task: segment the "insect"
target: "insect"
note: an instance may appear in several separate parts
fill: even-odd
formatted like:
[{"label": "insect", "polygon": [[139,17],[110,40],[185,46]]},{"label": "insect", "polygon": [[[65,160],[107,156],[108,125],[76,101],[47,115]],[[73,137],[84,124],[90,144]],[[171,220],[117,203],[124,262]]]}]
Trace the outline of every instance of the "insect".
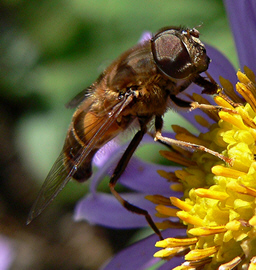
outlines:
[{"label": "insect", "polygon": [[115,185],[123,172],[138,145],[147,131],[149,122],[154,121],[155,129],[155,139],[169,143],[183,144],[177,141],[171,142],[160,134],[163,124],[162,117],[170,107],[170,101],[181,107],[190,107],[190,102],[179,99],[176,95],[185,90],[192,82],[203,88],[203,92],[210,94],[215,93],[217,89],[216,83],[199,75],[208,69],[210,61],[205,48],[199,38],[199,31],[195,29],[187,29],[179,27],[168,27],[161,30],[150,39],[136,45],[124,53],[107,68],[92,85],[77,96],[69,103],[69,107],[77,107],[67,134],[63,149],[49,173],[29,214],[28,223],[38,216],[57,195],[68,182],[72,178],[80,182],[87,180],[92,174],[92,158],[100,148],[119,134],[123,132],[134,122],[138,123],[139,128],[117,165],[110,180],[109,185],[111,191],[124,207],[131,211],[145,216],[148,222],[161,239],[161,234],[146,210],[140,208],[125,201],[115,189]]}]

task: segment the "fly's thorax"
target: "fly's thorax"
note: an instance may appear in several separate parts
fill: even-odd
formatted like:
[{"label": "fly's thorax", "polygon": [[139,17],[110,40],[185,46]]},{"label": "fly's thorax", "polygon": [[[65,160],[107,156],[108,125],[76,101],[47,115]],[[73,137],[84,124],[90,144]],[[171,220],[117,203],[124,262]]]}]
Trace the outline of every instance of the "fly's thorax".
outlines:
[{"label": "fly's thorax", "polygon": [[148,41],[142,44],[138,44],[123,54],[107,68],[104,72],[105,76],[102,81],[104,81],[108,89],[111,89],[119,91],[120,89],[124,89],[129,87],[129,85],[137,85],[144,78],[148,78],[155,75],[157,71],[151,50],[150,41]]},{"label": "fly's thorax", "polygon": [[168,85],[172,85],[174,87],[175,83],[169,80],[167,80],[160,74],[156,74],[156,75],[149,78],[142,83],[138,90],[137,105],[135,109],[138,113],[142,115],[146,114],[159,115],[163,115],[165,112],[167,108],[168,101],[169,91],[167,88]]}]

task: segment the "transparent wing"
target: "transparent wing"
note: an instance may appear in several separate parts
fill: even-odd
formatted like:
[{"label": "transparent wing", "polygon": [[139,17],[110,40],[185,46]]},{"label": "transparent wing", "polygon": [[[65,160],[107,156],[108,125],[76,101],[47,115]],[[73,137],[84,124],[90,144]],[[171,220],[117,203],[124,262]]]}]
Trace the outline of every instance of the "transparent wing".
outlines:
[{"label": "transparent wing", "polygon": [[65,163],[65,156],[63,150],[55,162],[47,176],[39,193],[36,200],[33,205],[31,209],[27,220],[27,224],[28,224],[43,211],[58,194],[68,182],[72,176],[69,174],[71,173],[66,170]]},{"label": "transparent wing", "polygon": [[81,92],[76,95],[73,99],[66,104],[65,105],[66,108],[70,109],[75,108],[90,95],[90,88],[88,88],[81,91]]},{"label": "transparent wing", "polygon": [[119,100],[117,104],[112,108],[111,113],[106,114],[103,116],[97,118],[97,121],[94,121],[91,125],[86,127],[86,131],[89,136],[87,136],[88,142],[84,145],[87,145],[79,151],[74,159],[75,161],[73,166],[69,171],[65,165],[67,158],[65,154],[65,148],[61,153],[55,162],[53,166],[48,174],[44,183],[34,204],[33,205],[28,217],[27,224],[28,224],[43,211],[65,186],[73,176],[86,157],[87,157],[94,148],[97,143],[102,137],[107,132],[108,132],[111,126],[125,108],[132,101],[134,96],[130,94],[125,96],[122,100]]}]

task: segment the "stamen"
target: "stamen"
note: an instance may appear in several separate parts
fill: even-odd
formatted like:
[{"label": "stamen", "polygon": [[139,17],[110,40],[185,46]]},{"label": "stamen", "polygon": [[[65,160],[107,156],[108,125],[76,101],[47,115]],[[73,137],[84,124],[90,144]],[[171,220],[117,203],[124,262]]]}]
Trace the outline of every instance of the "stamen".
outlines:
[{"label": "stamen", "polygon": [[174,172],[167,172],[163,170],[157,170],[157,173],[162,177],[166,179],[170,182],[178,182],[179,179],[176,177]]},{"label": "stamen", "polygon": [[205,227],[193,228],[188,231],[188,233],[189,233],[195,236],[206,236],[214,234],[223,233],[227,231],[227,228],[224,226],[217,226],[215,227]]},{"label": "stamen", "polygon": [[170,200],[173,205],[182,210],[189,212],[193,207],[194,206],[190,205],[183,201],[175,197],[170,197]]},{"label": "stamen", "polygon": [[197,122],[198,123],[202,126],[208,128],[210,127],[210,123],[204,118],[200,115],[195,115],[195,117],[194,115],[195,119]]},{"label": "stamen", "polygon": [[168,151],[162,150],[159,151],[159,152],[161,155],[169,160],[184,166],[192,166],[196,164],[196,163],[181,156],[176,153]]},{"label": "stamen", "polygon": [[230,168],[225,167],[220,165],[215,165],[217,166],[213,166],[211,170],[214,175],[228,177],[232,178],[237,179],[242,176],[247,174],[245,172],[241,172],[241,171]]},{"label": "stamen", "polygon": [[173,125],[171,126],[174,132],[174,133],[178,134],[176,133],[183,133],[191,135],[193,134],[190,132],[185,128],[178,125]]},{"label": "stamen", "polygon": [[250,104],[254,111],[256,111],[256,101],[254,97],[251,92],[251,91],[248,90],[248,87],[241,83],[237,83],[236,88],[237,88],[237,92],[239,93],[245,98],[246,102],[248,102]]},{"label": "stamen", "polygon": [[221,265],[218,269],[219,270],[227,270],[231,269],[230,270],[235,268],[235,267],[239,265],[239,264],[242,260],[242,257],[240,256],[238,256],[236,257],[227,263]]},{"label": "stamen", "polygon": [[185,222],[191,224],[198,226],[202,226],[203,224],[203,220],[201,218],[191,215],[184,211],[178,211],[176,214],[177,216]]},{"label": "stamen", "polygon": [[163,240],[159,241],[156,242],[155,246],[158,247],[166,248],[167,247],[173,247],[188,246],[196,244],[198,240],[199,239],[195,237],[193,238],[186,238],[182,239],[176,238],[167,238]]},{"label": "stamen", "polygon": [[169,199],[170,198],[167,198],[161,195],[149,195],[145,196],[146,197],[144,198],[148,200],[155,204],[160,204],[168,206],[171,206],[172,205]]},{"label": "stamen", "polygon": [[249,115],[248,112],[243,109],[244,108],[239,107],[238,106],[237,111],[242,118],[245,123],[245,124],[254,129],[256,128],[256,123],[254,122],[254,118],[253,120]]},{"label": "stamen", "polygon": [[183,188],[182,184],[178,183],[176,184],[171,185],[171,189],[174,191],[179,192],[184,192],[184,188]]},{"label": "stamen", "polygon": [[255,86],[243,72],[238,71],[237,74],[238,77],[241,82],[241,83],[238,82],[236,86],[237,92],[241,94],[248,103],[250,104],[254,111],[256,111],[255,109],[256,107],[256,90]]},{"label": "stamen", "polygon": [[256,189],[248,187],[245,186],[232,181],[233,182],[231,182],[227,184],[227,188],[228,188],[241,194],[245,194],[250,195],[254,197],[256,197]]},{"label": "stamen", "polygon": [[227,193],[214,190],[207,189],[201,188],[199,188],[195,190],[196,195],[198,195],[200,197],[208,198],[212,199],[216,199],[221,201],[225,200],[230,196]]},{"label": "stamen", "polygon": [[161,258],[168,257],[175,254],[179,253],[185,250],[187,248],[180,247],[176,247],[178,248],[169,248],[163,249],[157,252],[152,256],[156,257],[160,257]]},{"label": "stamen", "polygon": [[178,170],[174,172],[176,173],[175,174],[177,177],[178,178],[182,181],[186,181],[186,178],[191,175],[186,171],[184,170]]},{"label": "stamen", "polygon": [[234,110],[234,108],[227,100],[220,96],[216,96],[215,95],[214,100],[216,103],[218,105],[222,107],[228,108],[232,110]]},{"label": "stamen", "polygon": [[[155,223],[157,227],[159,230],[163,230],[172,228],[179,229],[185,229],[185,226],[179,222],[173,222],[169,220],[165,220],[162,222],[157,222]],[[163,217],[166,218],[166,216]]]},{"label": "stamen", "polygon": [[202,249],[196,249],[192,250],[187,254],[185,255],[185,259],[188,260],[202,260],[202,259],[210,256],[216,253],[217,252],[219,247],[215,246],[211,246],[213,247],[210,247]]},{"label": "stamen", "polygon": [[246,75],[249,79],[250,80],[255,84],[256,83],[255,79],[255,75],[253,71],[248,67],[246,66],[244,66],[244,71]]},{"label": "stamen", "polygon": [[204,266],[208,264],[212,261],[212,258],[210,257],[206,257],[208,258],[205,258],[201,260],[185,262],[180,266],[174,268],[173,270],[188,270],[203,269]]},{"label": "stamen", "polygon": [[157,205],[155,209],[161,214],[163,214],[163,215],[171,217],[172,215],[172,217],[176,217],[178,215],[176,215],[178,211],[178,209],[170,208],[172,207],[167,207],[163,205]]},{"label": "stamen", "polygon": [[[234,88],[232,84],[229,80],[226,79],[221,76],[219,78],[220,82],[223,87],[224,92],[233,102],[237,103],[241,103],[243,102],[241,98],[235,93]],[[221,93],[220,94],[221,96]]]},{"label": "stamen", "polygon": [[182,133],[178,133],[180,134],[176,134],[175,138],[178,140],[187,142],[199,145],[202,145],[206,147],[208,146],[208,143],[202,140],[201,140],[197,137]]},{"label": "stamen", "polygon": [[246,74],[240,71],[238,71],[237,74],[238,80],[242,83],[246,85],[249,85],[247,84],[251,83],[250,79],[248,78]]},{"label": "stamen", "polygon": [[229,113],[222,111],[221,112],[220,110],[219,115],[222,120],[234,125],[235,126],[239,129],[246,130],[250,129],[246,126],[244,124],[241,118],[242,117],[237,117],[232,115]]},{"label": "stamen", "polygon": [[200,104],[211,105],[212,105],[210,102],[201,95],[196,93],[193,93],[192,98],[193,100]]}]

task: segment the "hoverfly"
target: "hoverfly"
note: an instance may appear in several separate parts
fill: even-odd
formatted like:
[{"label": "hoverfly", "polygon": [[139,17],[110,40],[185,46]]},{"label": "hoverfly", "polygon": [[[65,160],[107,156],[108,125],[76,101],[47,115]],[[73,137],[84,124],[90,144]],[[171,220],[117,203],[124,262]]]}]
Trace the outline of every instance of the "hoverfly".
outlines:
[{"label": "hoverfly", "polygon": [[[156,135],[155,140],[166,141],[161,135],[161,131],[163,124],[162,116],[170,107],[170,101],[181,107],[190,107],[190,102],[179,99],[175,96],[185,90],[192,82],[204,88],[203,92],[210,94],[215,93],[217,89],[216,83],[201,76],[200,73],[207,71],[210,60],[202,43],[199,38],[199,31],[195,29],[187,29],[179,27],[170,27],[162,29],[151,38],[136,45],[124,53],[107,68],[91,86],[82,92],[69,103],[69,107],[78,107],[73,116],[71,124],[68,130],[63,149],[50,171],[30,212],[28,219],[28,224],[42,212],[45,208],[58,194],[71,178],[84,183],[92,174],[92,160],[96,152],[109,141],[124,131],[136,120],[139,125],[139,130],[135,135],[116,167],[109,183],[110,189],[113,194],[126,209],[145,216],[148,222],[153,229],[161,238],[161,234],[146,210],[141,209],[124,200],[115,190],[115,185],[147,130],[148,123],[154,120]],[[174,140],[170,143],[181,144]]]}]

